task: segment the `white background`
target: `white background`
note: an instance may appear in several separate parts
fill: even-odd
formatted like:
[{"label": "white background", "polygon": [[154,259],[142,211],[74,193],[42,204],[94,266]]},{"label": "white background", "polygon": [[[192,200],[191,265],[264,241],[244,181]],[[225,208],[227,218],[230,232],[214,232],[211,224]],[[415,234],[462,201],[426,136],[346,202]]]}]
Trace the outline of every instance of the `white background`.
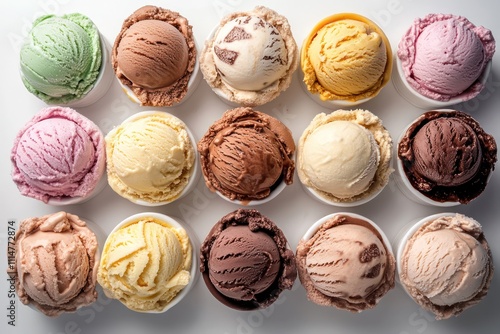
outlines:
[{"label": "white background", "polygon": [[[12,218],[18,223],[25,218],[55,212],[61,209],[21,196],[10,177],[11,166],[9,158],[10,150],[17,131],[38,111],[45,105],[25,90],[18,73],[19,47],[34,18],[44,13],[60,14],[78,12],[88,15],[96,24],[109,43],[113,43],[124,19],[143,4],[152,4],[178,11],[189,19],[199,46],[224,15],[232,11],[250,9],[259,4],[266,5],[287,17],[299,47],[311,28],[322,18],[338,12],[356,12],[372,19],[384,29],[394,50],[402,35],[414,19],[432,12],[464,15],[474,23],[489,28],[500,40],[499,4],[494,0],[456,1],[420,1],[398,0],[362,1],[254,1],[230,0],[188,1],[128,1],[10,0],[1,2],[0,7],[3,16],[0,22],[2,76],[0,94],[1,112],[1,176],[0,272],[6,269],[7,225]],[[494,333],[500,328],[500,272],[494,276],[489,293],[483,301],[457,318],[436,322],[431,315],[423,311],[406,295],[398,284],[384,297],[376,308],[359,314],[318,306],[308,301],[298,279],[292,291],[285,291],[274,305],[264,310],[244,313],[230,309],[215,301],[200,278],[186,299],[165,314],[143,314],[130,311],[118,302],[109,300],[101,294],[97,303],[76,313],[50,319],[22,304],[16,299],[15,327],[8,325],[9,287],[6,273],[0,281],[0,332],[5,333],[232,333],[301,333],[309,332],[340,333],[409,333]],[[500,208],[499,201],[500,179],[496,169],[489,185],[478,199],[469,204],[447,209],[418,205],[405,198],[392,180],[379,197],[367,204],[347,210],[318,203],[304,192],[298,179],[274,200],[257,208],[280,226],[293,249],[307,228],[324,215],[340,211],[351,211],[368,217],[381,226],[391,240],[405,224],[416,218],[444,211],[455,211],[471,216],[481,223],[492,250],[496,267],[500,269]],[[193,228],[200,242],[219,218],[238,207],[219,198],[207,190],[201,178],[195,190],[181,201],[160,207],[148,208],[133,204],[115,194],[108,186],[89,202],[62,208],[67,211],[92,220],[107,234],[121,220],[137,212],[154,211],[182,218]],[[316,113],[330,111],[319,106],[305,95],[296,72],[291,87],[270,103],[257,109],[277,117],[290,128],[296,141]],[[198,140],[210,126],[229,107],[215,96],[203,79],[190,99],[177,108],[158,108],[172,113],[185,121]],[[500,64],[498,53],[493,60],[493,70],[485,90],[473,101],[455,106],[476,118],[487,132],[493,134],[500,142]],[[139,111],[151,109],[133,104],[120,89],[118,82],[114,80],[108,94],[91,107],[76,109],[91,119],[106,133],[125,118]],[[423,112],[409,104],[396,93],[390,82],[375,99],[361,106],[379,115],[394,139],[398,137],[404,126]]]}]

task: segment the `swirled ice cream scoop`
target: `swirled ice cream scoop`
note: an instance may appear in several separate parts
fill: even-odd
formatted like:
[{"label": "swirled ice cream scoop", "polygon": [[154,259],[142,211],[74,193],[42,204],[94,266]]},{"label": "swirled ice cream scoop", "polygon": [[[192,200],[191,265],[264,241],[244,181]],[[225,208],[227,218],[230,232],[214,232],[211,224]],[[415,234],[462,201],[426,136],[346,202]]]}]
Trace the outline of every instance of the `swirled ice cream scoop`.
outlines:
[{"label": "swirled ice cream scoop", "polygon": [[65,312],[75,312],[77,308],[93,303],[97,298],[96,286],[97,268],[99,261],[99,254],[97,238],[93,231],[78,216],[63,212],[60,212],[39,217],[29,218],[21,222],[16,238],[16,291],[22,303],[33,305],[48,316],[57,316]]},{"label": "swirled ice cream scoop", "polygon": [[172,226],[169,222],[152,217],[145,216],[134,220],[119,228],[108,236],[104,248],[99,268],[98,281],[103,288],[107,296],[119,300],[130,309],[137,311],[162,311],[182,289],[187,286],[191,278],[190,270],[192,261],[191,244],[187,232],[183,229]]}]

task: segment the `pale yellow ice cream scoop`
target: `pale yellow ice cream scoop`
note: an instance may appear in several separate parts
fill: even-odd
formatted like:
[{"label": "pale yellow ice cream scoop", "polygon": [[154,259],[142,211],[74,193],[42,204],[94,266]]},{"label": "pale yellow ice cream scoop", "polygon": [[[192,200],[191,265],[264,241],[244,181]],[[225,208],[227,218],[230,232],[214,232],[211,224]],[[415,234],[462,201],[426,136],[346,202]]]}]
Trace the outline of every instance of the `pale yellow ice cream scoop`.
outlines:
[{"label": "pale yellow ice cream scoop", "polygon": [[344,204],[356,202],[376,196],[386,185],[392,172],[391,162],[392,140],[389,133],[384,127],[380,118],[368,111],[360,109],[352,110],[343,110],[339,109],[329,114],[321,113],[315,116],[300,137],[297,152],[297,170],[300,181],[309,190],[329,204]]},{"label": "pale yellow ice cream scoop", "polygon": [[112,189],[122,196],[132,201],[142,200],[149,203],[168,202],[178,198],[188,183],[194,169],[195,152],[185,124],[175,116],[162,112],[147,112],[137,116],[112,130],[106,137],[107,164],[108,182]]},{"label": "pale yellow ice cream scoop", "polygon": [[323,20],[316,25],[304,42],[301,53],[301,65],[304,76],[304,82],[308,90],[314,94],[319,94],[320,100],[340,100],[355,101],[375,96],[390,79],[392,64],[392,51],[388,40],[384,33],[376,24],[364,17],[356,14],[345,13],[331,16]]},{"label": "pale yellow ice cream scoop", "polygon": [[107,296],[119,300],[130,309],[141,312],[150,311],[162,311],[182,289],[187,286],[191,278],[190,270],[192,261],[192,248],[187,232],[183,229],[174,227],[167,222],[151,217],[143,217],[129,223],[111,233],[106,241],[101,259],[98,275],[98,281]]},{"label": "pale yellow ice cream scoop", "polygon": [[337,121],[324,124],[314,130],[303,143],[301,158],[302,172],[312,185],[318,189],[332,194],[341,198],[349,198],[366,191],[372,182],[376,172],[380,158],[379,149],[372,133],[360,125],[349,121]]}]

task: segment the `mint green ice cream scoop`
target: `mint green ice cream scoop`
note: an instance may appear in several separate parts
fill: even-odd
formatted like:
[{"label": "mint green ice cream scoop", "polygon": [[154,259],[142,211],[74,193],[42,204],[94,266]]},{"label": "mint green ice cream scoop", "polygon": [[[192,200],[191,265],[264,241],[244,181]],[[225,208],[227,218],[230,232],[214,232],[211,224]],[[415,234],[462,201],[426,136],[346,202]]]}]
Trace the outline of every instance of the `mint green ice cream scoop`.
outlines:
[{"label": "mint green ice cream scoop", "polygon": [[65,104],[82,98],[93,88],[100,71],[102,60],[102,55],[100,35],[96,26],[91,20],[82,14],[75,13],[60,16],[46,15],[40,17],[34,21],[32,29],[21,49],[20,56],[20,64],[22,80],[28,91],[29,91],[48,104]]}]

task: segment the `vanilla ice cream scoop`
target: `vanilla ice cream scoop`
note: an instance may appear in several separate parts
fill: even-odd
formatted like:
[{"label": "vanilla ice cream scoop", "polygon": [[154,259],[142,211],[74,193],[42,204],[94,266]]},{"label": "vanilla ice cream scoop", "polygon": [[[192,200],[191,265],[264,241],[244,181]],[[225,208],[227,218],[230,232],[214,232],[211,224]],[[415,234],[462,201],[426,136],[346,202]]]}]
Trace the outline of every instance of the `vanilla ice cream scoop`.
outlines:
[{"label": "vanilla ice cream scoop", "polygon": [[338,110],[328,115],[324,114],[318,114],[304,131],[299,140],[297,160],[297,169],[300,180],[307,187],[329,202],[352,202],[366,198],[376,193],[388,182],[388,176],[392,171],[390,165],[392,142],[388,133],[376,116],[367,111],[361,110],[346,111]]},{"label": "vanilla ice cream scoop", "polygon": [[137,114],[130,119],[114,129],[106,137],[108,182],[113,190],[122,196],[132,201],[142,200],[150,203],[169,202],[179,197],[187,185],[194,170],[195,154],[194,147],[185,124],[178,118],[163,112],[146,112],[141,114]]},{"label": "vanilla ice cream scoop", "polygon": [[258,16],[240,16],[224,24],[217,33],[213,46],[214,61],[223,81],[236,89],[256,91],[263,89],[282,77],[287,70],[287,52],[284,40],[276,28]]},{"label": "vanilla ice cream scoop", "polygon": [[322,125],[309,135],[304,142],[301,156],[303,171],[307,176],[311,184],[318,189],[342,198],[351,197],[366,191],[372,182],[376,172],[380,158],[378,147],[373,135],[368,130],[357,124],[347,121],[337,121]]}]

